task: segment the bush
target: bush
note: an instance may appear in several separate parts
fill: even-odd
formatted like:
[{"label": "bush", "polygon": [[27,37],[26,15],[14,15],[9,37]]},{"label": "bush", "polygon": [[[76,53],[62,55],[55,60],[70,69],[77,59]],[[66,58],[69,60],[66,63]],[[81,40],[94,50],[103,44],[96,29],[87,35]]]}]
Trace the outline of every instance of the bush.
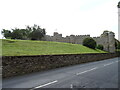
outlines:
[{"label": "bush", "polygon": [[120,57],[120,49],[117,49],[116,52],[119,57]]},{"label": "bush", "polygon": [[120,41],[116,40],[115,43],[115,47],[116,49],[120,49]]},{"label": "bush", "polygon": [[104,49],[103,45],[99,44],[97,45],[97,49],[103,50]]},{"label": "bush", "polygon": [[120,41],[117,46],[117,49],[120,49]]},{"label": "bush", "polygon": [[90,48],[95,49],[96,45],[96,41],[92,38],[85,38],[83,41],[83,45]]}]

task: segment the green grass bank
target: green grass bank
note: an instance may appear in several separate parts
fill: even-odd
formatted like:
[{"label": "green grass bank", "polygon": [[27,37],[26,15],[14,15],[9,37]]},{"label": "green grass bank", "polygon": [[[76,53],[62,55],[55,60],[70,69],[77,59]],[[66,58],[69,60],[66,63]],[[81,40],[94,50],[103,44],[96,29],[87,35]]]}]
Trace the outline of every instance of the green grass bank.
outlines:
[{"label": "green grass bank", "polygon": [[82,45],[78,44],[65,43],[59,42],[42,41],[38,41],[26,40],[15,40],[5,39],[1,39],[0,41],[2,41],[2,56],[15,56],[30,55],[49,55],[64,54],[75,54],[90,53],[105,53],[107,52],[103,51],[96,49],[96,50],[88,48]]}]

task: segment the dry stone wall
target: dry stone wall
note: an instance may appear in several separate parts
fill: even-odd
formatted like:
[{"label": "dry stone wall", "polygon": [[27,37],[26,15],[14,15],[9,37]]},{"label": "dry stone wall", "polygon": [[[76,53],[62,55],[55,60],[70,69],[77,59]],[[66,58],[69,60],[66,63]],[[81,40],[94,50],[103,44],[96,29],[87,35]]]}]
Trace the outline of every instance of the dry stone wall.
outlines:
[{"label": "dry stone wall", "polygon": [[46,70],[62,67],[72,65],[84,63],[94,61],[102,60],[110,58],[117,57],[117,54],[113,53],[100,53],[94,54],[94,53],[92,54],[74,54],[58,55],[46,55],[30,56],[3,56],[2,59],[2,74],[3,78],[14,76],[21,75],[29,73],[41,71]]}]

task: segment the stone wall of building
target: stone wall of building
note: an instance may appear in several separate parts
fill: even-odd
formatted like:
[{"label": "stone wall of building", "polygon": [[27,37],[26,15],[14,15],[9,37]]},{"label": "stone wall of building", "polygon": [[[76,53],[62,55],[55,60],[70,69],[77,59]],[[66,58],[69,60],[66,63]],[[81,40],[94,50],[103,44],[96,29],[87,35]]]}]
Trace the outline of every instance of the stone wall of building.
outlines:
[{"label": "stone wall of building", "polygon": [[[72,35],[64,37],[62,37],[62,34],[57,33],[59,32],[54,32],[53,36],[46,35],[43,39],[44,40],[48,41],[63,42],[77,44],[83,44],[83,40],[86,38],[89,38],[91,36],[89,35]],[[105,31],[106,32],[102,32],[104,33],[102,34],[98,37],[92,37],[97,43],[98,44],[102,44],[104,46],[104,50],[110,52],[115,52],[115,42],[114,33],[113,32]]]}]

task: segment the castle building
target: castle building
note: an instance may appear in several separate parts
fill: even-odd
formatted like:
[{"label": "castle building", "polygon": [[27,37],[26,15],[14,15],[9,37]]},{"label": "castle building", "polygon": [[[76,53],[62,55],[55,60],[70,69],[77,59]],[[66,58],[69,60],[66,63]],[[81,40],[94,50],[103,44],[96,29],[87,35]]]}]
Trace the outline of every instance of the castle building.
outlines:
[{"label": "castle building", "polygon": [[[64,37],[62,37],[62,34],[57,33],[59,32],[54,32],[53,36],[45,35],[44,38],[41,39],[47,41],[64,42],[67,43],[79,44],[83,44],[83,40],[86,38],[89,38],[91,36],[89,35],[72,35]],[[104,45],[103,46],[105,51],[111,52],[115,52],[115,36],[113,32],[108,31],[104,31],[103,34],[102,34],[98,37],[92,37],[97,43],[98,44]]]}]

